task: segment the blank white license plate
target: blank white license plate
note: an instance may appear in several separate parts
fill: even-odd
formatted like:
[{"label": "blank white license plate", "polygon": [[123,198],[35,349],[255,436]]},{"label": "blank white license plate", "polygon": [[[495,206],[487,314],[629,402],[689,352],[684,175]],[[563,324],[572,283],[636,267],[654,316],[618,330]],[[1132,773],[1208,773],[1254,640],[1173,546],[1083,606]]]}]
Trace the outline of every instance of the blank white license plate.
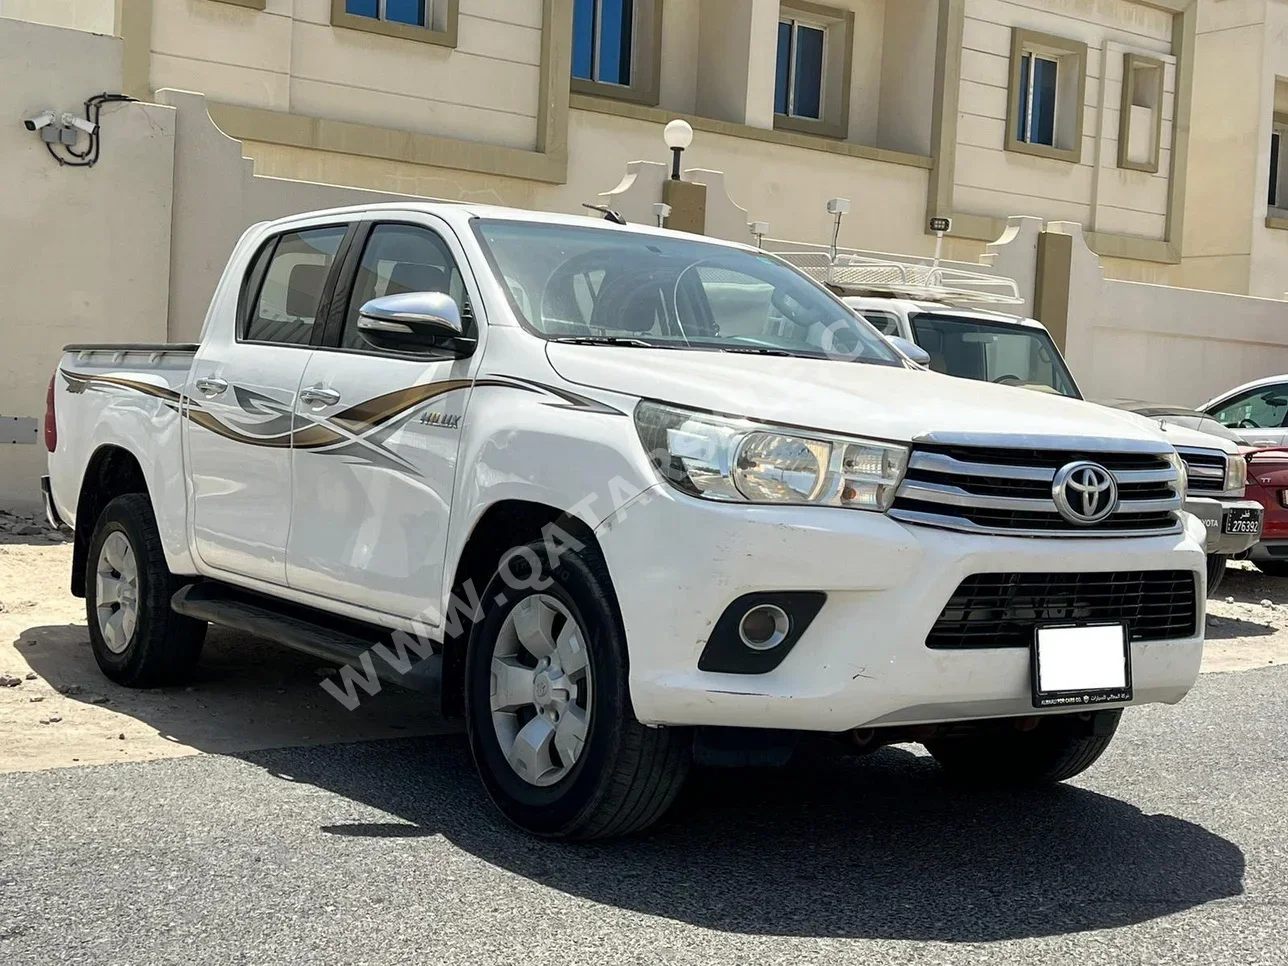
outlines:
[{"label": "blank white license plate", "polygon": [[1132,698],[1130,651],[1125,628],[1121,625],[1041,627],[1037,629],[1032,658],[1033,674],[1033,701],[1035,707],[1080,706],[1128,701]]}]

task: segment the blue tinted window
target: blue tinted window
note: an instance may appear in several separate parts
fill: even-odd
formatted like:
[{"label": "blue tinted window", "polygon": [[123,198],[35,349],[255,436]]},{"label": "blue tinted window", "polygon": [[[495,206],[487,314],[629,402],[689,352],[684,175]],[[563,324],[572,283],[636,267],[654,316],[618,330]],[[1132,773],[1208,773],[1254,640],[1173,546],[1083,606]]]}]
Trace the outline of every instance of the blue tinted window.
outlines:
[{"label": "blue tinted window", "polygon": [[623,85],[630,85],[631,79],[634,16],[633,10],[634,0],[600,0],[601,17],[599,55],[599,81]]},{"label": "blue tinted window", "polygon": [[1055,120],[1057,85],[1057,65],[1055,61],[1038,57],[1034,59],[1032,87],[1033,100],[1029,139],[1031,143],[1053,146],[1055,141]]},{"label": "blue tinted window", "polygon": [[778,114],[787,114],[789,105],[789,85],[791,58],[791,46],[792,24],[788,22],[780,22],[778,26],[778,40],[776,70],[774,111]]},{"label": "blue tinted window", "polygon": [[1029,54],[1024,54],[1021,59],[1018,120],[1018,128],[1016,136],[1019,141],[1024,142],[1028,141],[1028,119],[1031,58]]},{"label": "blue tinted window", "polygon": [[374,18],[378,18],[379,14],[378,7],[378,0],[346,0],[346,10],[349,14]]},{"label": "blue tinted window", "polygon": [[820,29],[798,25],[796,30],[795,73],[795,89],[793,93],[793,115],[816,119],[821,117],[821,105],[823,74],[823,60],[825,32]]},{"label": "blue tinted window", "polygon": [[588,80],[593,78],[594,23],[596,0],[576,0],[574,10],[572,76]]},{"label": "blue tinted window", "polygon": [[386,0],[385,19],[389,21],[419,26],[426,26],[426,0]]}]

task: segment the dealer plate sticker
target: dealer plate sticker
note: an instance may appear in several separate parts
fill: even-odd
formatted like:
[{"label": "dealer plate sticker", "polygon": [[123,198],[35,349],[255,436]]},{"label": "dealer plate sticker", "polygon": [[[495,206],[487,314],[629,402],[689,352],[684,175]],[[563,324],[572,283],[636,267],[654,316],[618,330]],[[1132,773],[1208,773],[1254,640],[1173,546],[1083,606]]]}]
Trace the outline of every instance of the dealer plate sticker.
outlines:
[{"label": "dealer plate sticker", "polygon": [[1115,624],[1084,626],[1052,626],[1037,628],[1032,655],[1033,703],[1038,708],[1125,702],[1132,700],[1131,652],[1124,626]]}]

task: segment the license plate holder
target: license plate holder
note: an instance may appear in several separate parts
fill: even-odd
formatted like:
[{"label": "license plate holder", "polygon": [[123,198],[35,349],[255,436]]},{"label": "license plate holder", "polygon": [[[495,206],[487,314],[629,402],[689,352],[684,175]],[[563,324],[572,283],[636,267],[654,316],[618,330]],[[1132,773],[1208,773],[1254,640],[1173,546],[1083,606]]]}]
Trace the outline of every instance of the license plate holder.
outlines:
[{"label": "license plate holder", "polygon": [[1062,707],[1079,708],[1103,704],[1129,702],[1133,697],[1131,652],[1127,628],[1121,624],[1062,624],[1038,626],[1031,647],[1031,674],[1033,707],[1042,709]]},{"label": "license plate holder", "polygon": [[1261,510],[1250,508],[1232,508],[1223,515],[1222,526],[1223,532],[1229,534],[1258,534],[1261,529]]}]

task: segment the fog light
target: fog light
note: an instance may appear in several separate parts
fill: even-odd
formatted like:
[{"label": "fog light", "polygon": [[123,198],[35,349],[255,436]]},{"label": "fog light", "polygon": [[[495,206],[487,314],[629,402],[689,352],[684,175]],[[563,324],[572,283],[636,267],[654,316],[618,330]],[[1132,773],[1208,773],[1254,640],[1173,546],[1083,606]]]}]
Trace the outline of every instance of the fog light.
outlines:
[{"label": "fog light", "polygon": [[756,651],[768,651],[774,649],[786,640],[790,630],[790,621],[786,612],[775,604],[760,604],[748,610],[739,621],[738,629],[740,638],[744,645]]}]

